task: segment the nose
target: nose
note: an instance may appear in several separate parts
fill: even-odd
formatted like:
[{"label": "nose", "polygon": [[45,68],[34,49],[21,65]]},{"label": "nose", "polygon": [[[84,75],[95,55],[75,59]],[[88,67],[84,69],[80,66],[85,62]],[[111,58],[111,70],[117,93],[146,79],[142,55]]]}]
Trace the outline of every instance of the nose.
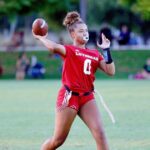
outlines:
[{"label": "nose", "polygon": [[88,32],[85,31],[83,34],[83,36],[89,36]]},{"label": "nose", "polygon": [[86,32],[85,34],[84,32],[83,36],[87,36]]}]

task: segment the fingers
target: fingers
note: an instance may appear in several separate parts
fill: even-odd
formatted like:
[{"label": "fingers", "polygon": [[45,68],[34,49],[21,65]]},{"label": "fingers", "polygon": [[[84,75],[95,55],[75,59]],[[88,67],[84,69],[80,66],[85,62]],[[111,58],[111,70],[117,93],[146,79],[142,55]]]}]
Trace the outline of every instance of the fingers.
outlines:
[{"label": "fingers", "polygon": [[101,37],[102,37],[102,41],[105,40],[105,36],[102,32]]},{"label": "fingers", "polygon": [[32,35],[33,35],[35,39],[46,38],[48,35],[48,33],[45,33],[47,34],[43,36],[37,35],[33,32],[33,29],[32,31]]},{"label": "fingers", "polygon": [[97,45],[100,49],[101,47],[102,44],[99,44],[98,40],[97,42]]},{"label": "fingers", "polygon": [[32,33],[33,37],[37,39],[38,37],[33,31],[32,29]]},{"label": "fingers", "polygon": [[102,44],[103,42],[110,43],[110,40],[107,38],[106,37],[102,32]]},{"label": "fingers", "polygon": [[101,37],[102,35],[102,41],[108,41],[108,40],[104,34],[102,32]]},{"label": "fingers", "polygon": [[107,39],[105,35],[102,33],[101,35],[102,39],[102,43],[100,45],[98,41],[97,42],[97,46],[100,48],[105,49],[110,47],[110,43],[109,39]]},{"label": "fingers", "polygon": [[35,36],[37,35],[33,32],[33,31],[32,29],[32,35]]},{"label": "fingers", "polygon": [[102,44],[99,44],[98,40],[97,42],[97,46],[101,48],[103,43],[104,42],[106,38],[104,34],[103,33],[101,34],[102,40]]},{"label": "fingers", "polygon": [[42,36],[45,38],[48,36],[48,32],[47,31],[46,35]]}]

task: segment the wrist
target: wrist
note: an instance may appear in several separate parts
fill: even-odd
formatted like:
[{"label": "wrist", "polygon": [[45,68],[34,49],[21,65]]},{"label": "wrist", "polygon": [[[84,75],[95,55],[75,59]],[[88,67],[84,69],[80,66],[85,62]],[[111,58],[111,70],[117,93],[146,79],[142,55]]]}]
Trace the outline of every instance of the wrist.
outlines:
[{"label": "wrist", "polygon": [[103,48],[103,51],[110,51],[110,47],[106,48]]},{"label": "wrist", "polygon": [[112,56],[111,58],[110,48],[106,48],[104,49],[103,50],[103,54],[106,64],[111,64],[113,61]]}]

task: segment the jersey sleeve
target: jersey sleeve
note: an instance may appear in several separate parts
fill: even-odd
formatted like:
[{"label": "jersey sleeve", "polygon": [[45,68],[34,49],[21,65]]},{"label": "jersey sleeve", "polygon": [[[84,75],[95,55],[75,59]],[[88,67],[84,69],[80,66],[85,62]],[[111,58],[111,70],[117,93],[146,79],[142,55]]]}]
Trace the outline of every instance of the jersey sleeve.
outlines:
[{"label": "jersey sleeve", "polygon": [[62,45],[64,46],[66,51],[66,55],[64,56],[65,55],[60,55],[63,60],[70,55],[71,55],[71,46],[69,45]]},{"label": "jersey sleeve", "polygon": [[71,56],[73,52],[72,51],[72,47],[69,45],[64,45],[64,46],[66,50],[66,55],[62,57],[65,59],[66,57],[70,57]]}]

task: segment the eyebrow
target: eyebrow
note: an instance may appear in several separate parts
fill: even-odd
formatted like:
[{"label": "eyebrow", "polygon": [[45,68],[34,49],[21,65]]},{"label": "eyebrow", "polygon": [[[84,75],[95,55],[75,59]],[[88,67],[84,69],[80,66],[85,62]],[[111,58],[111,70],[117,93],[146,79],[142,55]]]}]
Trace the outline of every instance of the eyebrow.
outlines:
[{"label": "eyebrow", "polygon": [[79,29],[79,31],[89,30],[87,28],[85,29]]}]

